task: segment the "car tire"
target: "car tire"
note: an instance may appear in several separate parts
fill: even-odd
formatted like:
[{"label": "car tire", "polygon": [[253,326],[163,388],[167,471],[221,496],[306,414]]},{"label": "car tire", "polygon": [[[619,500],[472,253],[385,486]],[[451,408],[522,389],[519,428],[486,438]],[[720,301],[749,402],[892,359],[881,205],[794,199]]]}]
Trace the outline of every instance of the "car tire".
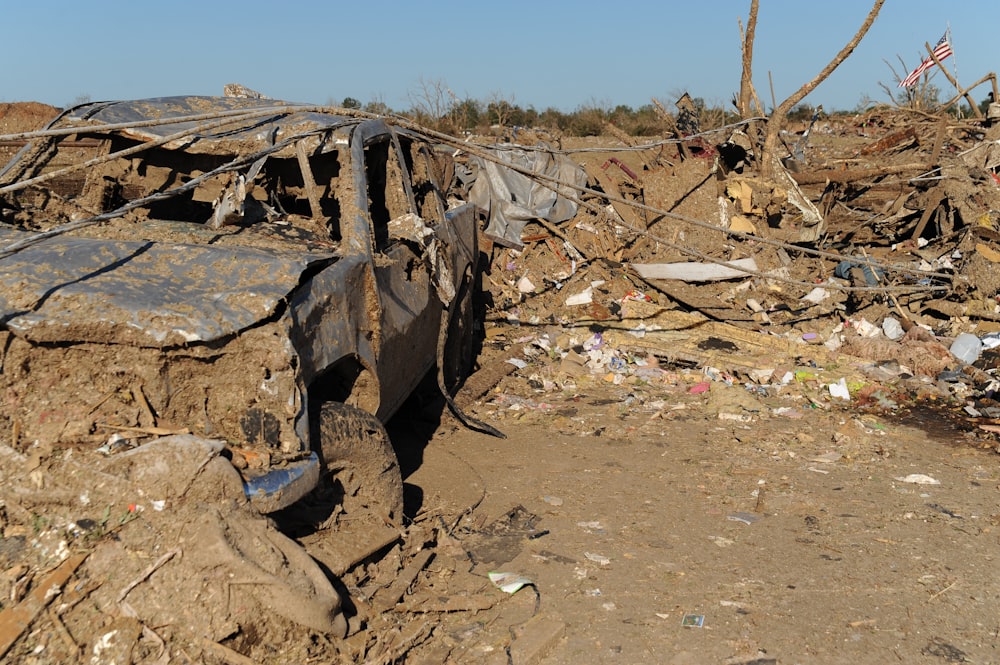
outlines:
[{"label": "car tire", "polygon": [[321,482],[327,482],[341,497],[341,506],[347,518],[353,520],[369,516],[379,523],[387,523],[397,526],[401,525],[403,513],[403,484],[399,463],[388,434],[380,421],[368,412],[340,402],[325,402],[320,408],[318,416],[318,452],[322,466]]}]

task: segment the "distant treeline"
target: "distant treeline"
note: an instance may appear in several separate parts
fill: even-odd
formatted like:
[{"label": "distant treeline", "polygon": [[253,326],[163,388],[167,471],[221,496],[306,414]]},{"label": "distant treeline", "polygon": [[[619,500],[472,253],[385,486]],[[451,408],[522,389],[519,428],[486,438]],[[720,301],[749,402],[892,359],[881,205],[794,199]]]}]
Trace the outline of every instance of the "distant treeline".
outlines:
[{"label": "distant treeline", "polygon": [[[363,103],[349,96],[339,103],[329,99],[328,104],[385,115],[391,114],[407,117],[422,125],[453,135],[501,133],[510,128],[527,127],[574,137],[597,136],[618,131],[634,137],[668,135],[676,130],[679,112],[672,102],[664,103],[654,99],[652,103],[635,108],[629,106],[596,103],[583,105],[570,112],[550,108],[540,111],[530,105],[525,107],[497,95],[489,100],[458,99],[442,83],[424,83],[419,95],[411,96],[412,106],[406,110],[395,110],[380,102]],[[823,116],[849,116],[861,114],[880,106],[892,106],[931,111],[940,110],[938,89],[932,85],[925,85],[916,93],[909,91],[896,97],[887,105],[864,100],[853,110],[819,109]],[[711,130],[740,120],[733,104],[713,104],[696,97],[688,99],[696,117],[696,126],[702,130]],[[807,122],[817,113],[817,107],[803,102],[788,113],[788,120],[792,122]],[[960,117],[970,117],[971,109],[966,105],[954,105],[945,111]],[[992,100],[991,96],[977,105],[983,114]]]},{"label": "distant treeline", "polygon": [[[354,98],[348,97],[339,103],[329,99],[328,104],[384,115],[390,114],[405,116],[425,126],[450,134],[488,134],[516,127],[528,127],[578,137],[607,134],[610,126],[631,136],[660,136],[671,133],[676,126],[677,112],[668,111],[666,104],[652,103],[635,108],[625,105],[596,104],[584,105],[571,112],[550,108],[540,111],[531,106],[524,107],[508,100],[498,99],[483,101],[469,99],[457,100],[445,97],[432,99],[422,98],[409,109],[402,111],[392,109],[380,102],[362,103]],[[707,103],[702,98],[691,98],[699,129],[709,130],[740,120],[734,109]],[[809,120],[816,111],[811,105],[801,104],[788,115],[790,120]]]}]

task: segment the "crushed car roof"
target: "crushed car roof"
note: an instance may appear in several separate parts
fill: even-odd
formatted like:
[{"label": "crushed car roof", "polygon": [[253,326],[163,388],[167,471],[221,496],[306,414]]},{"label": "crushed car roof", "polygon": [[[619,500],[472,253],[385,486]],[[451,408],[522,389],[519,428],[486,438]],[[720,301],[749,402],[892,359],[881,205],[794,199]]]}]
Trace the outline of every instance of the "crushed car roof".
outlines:
[{"label": "crushed car roof", "polygon": [[[126,325],[134,343],[146,346],[166,346],[212,340],[237,332],[271,315],[285,296],[298,284],[303,272],[311,264],[329,259],[333,254],[316,252],[278,253],[242,247],[235,251],[232,247],[138,241],[122,241],[62,236],[31,246],[3,260],[0,281],[0,317],[6,327],[33,341],[94,341],[107,338],[112,326]],[[0,226],[0,243],[6,244],[31,234]]]},{"label": "crushed car roof", "polygon": [[[176,139],[163,145],[168,148],[185,150],[194,153],[219,152],[233,154],[246,154],[248,146],[252,149],[275,144],[292,137],[314,134],[328,140],[330,132],[344,128],[344,135],[333,140],[342,143],[347,140],[347,131],[362,120],[326,111],[324,107],[276,100],[196,96],[175,96],[138,100],[91,103],[72,109],[61,118],[58,125],[92,125],[97,130],[114,126],[116,132],[140,140],[161,140],[173,135],[178,135]],[[325,143],[317,138],[308,147],[315,149]]]},{"label": "crushed car roof", "polygon": [[[67,234],[28,244],[0,259],[0,321],[7,328],[35,342],[125,340],[144,346],[165,346],[212,341],[237,332],[274,314],[282,301],[300,283],[303,273],[317,263],[334,260],[337,247],[309,248],[306,243],[271,241],[272,246],[232,245],[150,239],[139,232],[134,238],[88,237]],[[75,107],[50,124],[51,128],[83,128],[80,133],[107,137],[122,135],[145,142],[174,138],[161,146],[195,153],[244,156],[294,154],[299,140],[316,153],[348,141],[350,130],[362,120],[324,112],[322,107],[271,100],[184,96],[130,101],[100,102]],[[11,247],[37,235],[14,227],[0,224],[0,247]],[[192,237],[204,226],[190,223],[176,238]]]}]

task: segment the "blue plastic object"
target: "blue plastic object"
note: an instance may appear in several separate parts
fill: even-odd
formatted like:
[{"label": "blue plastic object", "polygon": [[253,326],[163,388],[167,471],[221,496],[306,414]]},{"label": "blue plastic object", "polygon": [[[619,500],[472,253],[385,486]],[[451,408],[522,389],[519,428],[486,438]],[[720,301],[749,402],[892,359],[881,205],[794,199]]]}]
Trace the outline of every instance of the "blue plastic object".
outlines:
[{"label": "blue plastic object", "polygon": [[308,457],[276,468],[272,468],[258,474],[243,472],[243,481],[244,493],[254,506],[262,512],[272,512],[290,505],[313,489],[318,482],[320,465],[318,455],[312,451]]}]

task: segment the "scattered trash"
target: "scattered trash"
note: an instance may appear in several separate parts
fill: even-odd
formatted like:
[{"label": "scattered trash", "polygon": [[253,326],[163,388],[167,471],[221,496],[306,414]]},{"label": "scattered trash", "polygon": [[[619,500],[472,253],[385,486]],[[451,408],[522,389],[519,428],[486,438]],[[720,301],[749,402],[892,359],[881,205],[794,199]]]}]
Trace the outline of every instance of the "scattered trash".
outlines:
[{"label": "scattered trash", "polygon": [[883,319],[882,328],[883,332],[888,339],[895,341],[897,341],[902,338],[905,332],[899,321],[893,317],[888,316]]},{"label": "scattered trash", "polygon": [[895,480],[906,483],[925,485],[939,485],[940,481],[928,475],[922,474],[910,474],[904,477],[896,477]]},{"label": "scattered trash", "polygon": [[929,508],[953,518],[958,519],[963,519],[962,516],[945,507],[935,503],[927,504]]},{"label": "scattered trash", "polygon": [[715,545],[721,548],[729,547],[735,544],[735,541],[721,536],[713,536],[708,537]]},{"label": "scattered trash", "polygon": [[[992,332],[1000,310],[998,287],[989,277],[999,261],[993,159],[965,172],[954,155],[956,143],[945,137],[943,150],[932,163],[948,167],[947,179],[921,179],[920,187],[858,188],[866,194],[842,206],[840,172],[793,174],[823,176],[823,184],[808,196],[824,195],[823,215],[836,225],[850,218],[855,255],[844,257],[828,253],[844,245],[836,232],[799,245],[780,245],[813,225],[788,202],[795,179],[772,181],[723,169],[707,184],[724,192],[712,227],[690,231],[681,220],[671,221],[670,244],[659,242],[667,225],[656,215],[618,201],[598,208],[573,208],[577,216],[550,215],[534,191],[526,218],[503,200],[503,217],[491,216],[493,271],[489,273],[495,310],[484,322],[484,343],[499,351],[494,362],[527,386],[493,384],[485,404],[495,418],[538,419],[552,430],[617,438],[670,432],[656,421],[700,417],[707,406],[714,427],[744,444],[759,433],[740,424],[761,420],[760,431],[792,430],[788,441],[767,441],[764,455],[807,461],[809,472],[847,477],[863,454],[893,455],[874,425],[856,431],[850,416],[835,440],[839,451],[811,454],[829,444],[810,429],[814,421],[767,423],[767,419],[835,418],[855,409],[893,410],[921,397],[976,421],[981,437],[1000,435],[1000,409],[992,400],[996,355],[983,352],[1000,347],[1000,333]],[[489,527],[464,531],[460,549],[476,562],[502,566],[528,542],[551,533],[535,526],[533,516],[510,514]],[[599,180],[603,193],[655,206],[636,180],[662,175],[645,163],[622,182]],[[145,518],[180,504],[126,493],[130,514]],[[518,573],[490,572],[490,582],[508,594],[533,583]],[[145,424],[154,422],[161,405],[147,411],[141,394],[125,395]],[[749,526],[762,519],[760,511],[726,513],[725,508],[710,513]],[[96,450],[108,455],[142,440],[116,435]],[[739,168],[753,171],[756,146],[747,138]],[[792,144],[797,169],[812,158],[803,141]],[[896,482],[939,486],[938,479],[913,473]],[[952,183],[965,179],[977,190],[974,204]],[[575,560],[545,551],[531,555],[575,567]],[[684,614],[681,625],[702,628],[705,615]],[[576,523],[593,535],[607,533],[601,521]],[[938,504],[926,504],[927,509],[958,520],[962,516]],[[610,557],[585,551],[586,561],[609,567]],[[737,540],[710,535],[717,547],[733,547]],[[981,138],[974,130],[963,135],[962,149]],[[761,236],[767,243],[721,232],[728,230]],[[928,146],[927,133],[910,131],[910,138]],[[563,507],[562,497],[542,496],[548,506]],[[544,227],[522,236],[525,225],[537,222]],[[599,401],[596,388],[608,390],[609,399]],[[870,287],[869,291],[844,291],[844,286]],[[587,580],[587,570],[576,568],[576,578]],[[264,383],[266,391],[277,386],[277,377]],[[601,193],[596,189],[581,194],[585,200]],[[703,141],[702,153],[719,148]],[[590,589],[587,596],[601,597],[601,589]],[[676,621],[676,612],[655,615]],[[898,183],[914,183],[909,172]],[[528,371],[514,376],[509,366]],[[811,247],[828,254],[807,255]],[[985,167],[990,178],[976,179]],[[746,663],[775,662],[770,657]],[[503,354],[524,354],[504,361]]]},{"label": "scattered trash", "polygon": [[610,565],[611,561],[609,558],[602,555],[588,552],[584,553],[585,558],[598,564],[601,566],[605,566]]},{"label": "scattered trash", "polygon": [[978,337],[970,333],[962,333],[956,337],[949,349],[954,356],[966,364],[973,364],[978,360],[984,346]]},{"label": "scattered trash", "polygon": [[817,305],[829,298],[831,292],[827,289],[822,287],[816,287],[800,299]]},{"label": "scattered trash", "polygon": [[577,522],[577,526],[589,531],[601,533],[605,531],[604,525],[599,521],[588,521],[584,522]]},{"label": "scattered trash", "polygon": [[738,512],[727,515],[728,520],[740,522],[744,524],[751,525],[760,519],[760,516],[752,513],[744,512]]},{"label": "scattered trash", "polygon": [[127,437],[117,432],[111,435],[105,444],[96,449],[97,452],[106,455],[111,455],[121,450],[127,449],[131,447],[131,445]]},{"label": "scattered trash", "polygon": [[850,401],[850,393],[845,379],[841,378],[837,383],[829,384],[829,392],[832,397],[838,398]]},{"label": "scattered trash", "polygon": [[1000,332],[992,332],[984,335],[980,338],[981,343],[984,350],[991,350],[1000,347]]},{"label": "scattered trash", "polygon": [[593,302],[593,288],[588,286],[584,291],[570,296],[566,298],[565,303],[568,306],[576,306],[589,304]]},{"label": "scattered trash", "polygon": [[515,593],[522,588],[526,586],[533,586],[534,583],[529,579],[516,573],[506,572],[489,572],[488,577],[495,587],[509,594]]},{"label": "scattered trash", "polygon": [[682,618],[681,624],[683,627],[700,628],[704,626],[705,615],[688,614],[684,614]]}]

